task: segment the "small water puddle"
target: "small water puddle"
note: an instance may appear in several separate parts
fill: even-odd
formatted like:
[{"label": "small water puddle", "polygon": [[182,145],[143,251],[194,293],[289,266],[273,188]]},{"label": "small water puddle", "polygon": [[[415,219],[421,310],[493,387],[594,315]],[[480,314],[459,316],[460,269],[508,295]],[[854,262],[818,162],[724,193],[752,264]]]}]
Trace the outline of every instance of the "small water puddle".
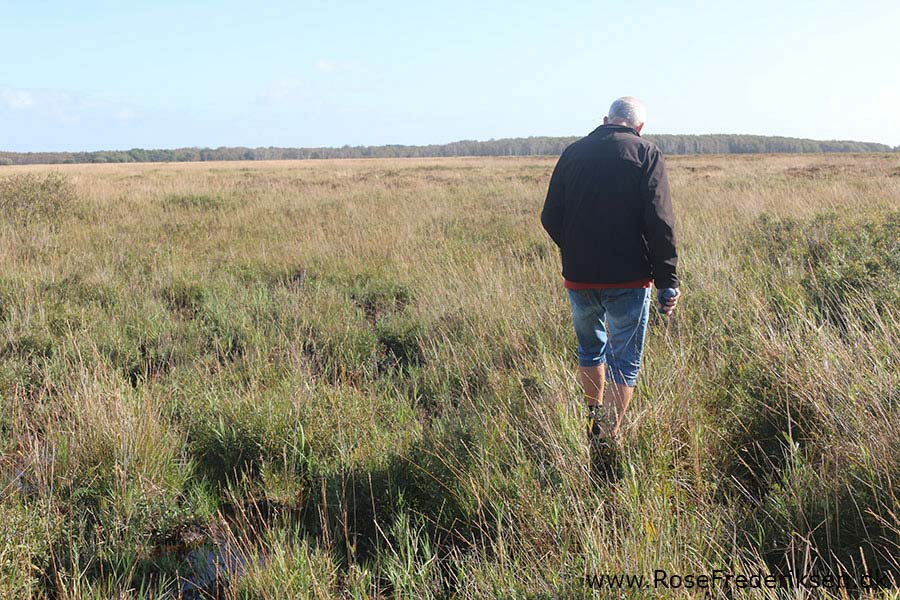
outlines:
[{"label": "small water puddle", "polygon": [[188,574],[178,576],[177,585],[180,593],[179,597],[188,600],[216,598],[223,597],[229,581],[241,575],[252,560],[259,560],[255,557],[250,557],[232,542],[223,537],[204,543],[199,547],[189,550],[182,560],[187,566]]},{"label": "small water puddle", "polygon": [[265,561],[265,554],[258,545],[259,540],[248,539],[246,535],[256,536],[253,532],[263,531],[276,515],[299,514],[296,509],[264,501],[250,500],[238,507],[230,506],[220,517],[219,522],[204,530],[182,533],[179,537],[179,544],[167,547],[162,555],[167,554],[184,565],[183,572],[177,576],[177,587],[181,598],[188,600],[218,598],[224,597],[230,583],[243,574],[249,567],[258,565]]}]

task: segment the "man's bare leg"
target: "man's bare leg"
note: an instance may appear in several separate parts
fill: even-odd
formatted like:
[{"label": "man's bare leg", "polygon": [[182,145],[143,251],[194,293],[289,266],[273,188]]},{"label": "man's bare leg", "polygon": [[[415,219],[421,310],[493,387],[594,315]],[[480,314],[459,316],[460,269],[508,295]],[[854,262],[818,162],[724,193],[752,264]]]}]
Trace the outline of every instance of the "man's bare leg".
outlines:
[{"label": "man's bare leg", "polygon": [[611,381],[609,386],[605,385],[606,364],[592,367],[579,367],[579,374],[588,411],[589,420],[588,435],[590,443],[590,460],[592,477],[597,484],[613,483],[623,475],[616,436],[634,389]]},{"label": "man's bare leg", "polygon": [[614,382],[610,382],[609,386],[607,387],[604,399],[604,404],[607,408],[607,414],[611,427],[611,431],[607,434],[611,437],[617,436],[620,428],[624,420],[624,417],[633,395],[634,387]]},{"label": "man's bare leg", "polygon": [[606,364],[602,364],[588,367],[579,366],[579,373],[585,401],[588,407],[592,407],[601,405],[604,392]]}]

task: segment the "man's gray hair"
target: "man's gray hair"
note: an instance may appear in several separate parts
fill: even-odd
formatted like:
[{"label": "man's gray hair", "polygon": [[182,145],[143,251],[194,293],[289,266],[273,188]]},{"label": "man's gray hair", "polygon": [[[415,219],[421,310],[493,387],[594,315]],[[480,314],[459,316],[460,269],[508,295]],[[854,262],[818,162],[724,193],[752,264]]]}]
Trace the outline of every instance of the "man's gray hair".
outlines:
[{"label": "man's gray hair", "polygon": [[615,100],[610,107],[607,115],[609,122],[616,124],[620,124],[635,128],[640,126],[646,122],[646,109],[642,101],[634,97],[626,96]]}]

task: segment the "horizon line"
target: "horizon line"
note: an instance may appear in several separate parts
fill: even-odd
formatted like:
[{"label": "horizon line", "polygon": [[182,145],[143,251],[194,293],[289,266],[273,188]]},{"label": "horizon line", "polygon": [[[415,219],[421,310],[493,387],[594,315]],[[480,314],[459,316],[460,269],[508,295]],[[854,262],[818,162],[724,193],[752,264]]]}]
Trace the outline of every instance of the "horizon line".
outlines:
[{"label": "horizon line", "polygon": [[[83,154],[109,152],[127,152],[136,150],[155,151],[235,149],[297,149],[336,150],[348,148],[384,148],[388,147],[421,148],[436,146],[447,146],[460,143],[484,143],[511,140],[581,138],[585,135],[536,135],[479,139],[470,138],[458,139],[445,142],[415,143],[352,144],[332,145],[302,145],[288,146],[258,145],[254,146],[240,145],[201,145],[154,147],[134,146],[128,147],[81,150],[9,150],[0,148],[0,154]],[[702,133],[698,134],[676,133],[653,133],[640,136],[645,138],[664,137],[689,137],[734,136],[796,140],[825,143],[830,142],[872,144],[882,145],[894,150],[900,148],[889,143],[849,139],[824,139],[771,134],[739,133]]]}]

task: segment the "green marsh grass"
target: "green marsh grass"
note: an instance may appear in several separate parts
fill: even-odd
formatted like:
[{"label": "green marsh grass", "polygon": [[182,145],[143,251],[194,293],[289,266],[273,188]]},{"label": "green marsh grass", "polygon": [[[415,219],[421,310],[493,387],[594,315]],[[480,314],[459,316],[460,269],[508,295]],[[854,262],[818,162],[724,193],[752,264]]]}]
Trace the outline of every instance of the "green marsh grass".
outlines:
[{"label": "green marsh grass", "polygon": [[[674,157],[669,164],[679,231],[684,298],[671,322],[652,315],[643,371],[626,430],[626,476],[613,488],[590,485],[576,379],[574,337],[555,250],[537,219],[553,158],[360,160],[220,164],[94,165],[0,168],[0,596],[12,598],[152,598],[163,597],[284,598],[605,597],[611,590],[592,590],[586,578],[603,573],[674,574],[785,572],[832,574],[899,570],[900,345],[898,341],[900,184],[895,155]],[[716,598],[815,598],[818,590],[741,590],[718,586],[708,591]],[[654,588],[621,592],[626,597],[703,597],[703,591]],[[893,591],[844,589],[832,597],[889,597]],[[210,578],[196,559],[209,549],[220,572]]]}]

